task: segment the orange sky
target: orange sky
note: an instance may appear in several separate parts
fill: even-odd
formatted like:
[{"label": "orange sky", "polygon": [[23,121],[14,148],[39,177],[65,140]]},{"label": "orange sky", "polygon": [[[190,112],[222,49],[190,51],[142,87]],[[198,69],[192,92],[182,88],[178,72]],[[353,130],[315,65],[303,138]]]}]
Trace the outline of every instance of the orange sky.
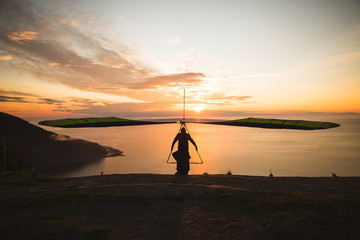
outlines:
[{"label": "orange sky", "polygon": [[187,117],[201,117],[234,118],[245,115],[264,113],[354,112],[360,114],[360,18],[358,1],[340,1],[336,3],[323,1],[309,2],[264,2],[260,5],[251,1],[223,1],[216,3],[184,1],[180,5],[176,2],[157,0],[155,5],[145,1],[81,1],[74,3],[70,1],[53,2],[1,1],[0,10],[0,111],[22,117],[37,117],[46,118],[92,116],[114,116],[132,118],[151,118],[178,117],[182,115],[183,89],[186,89]]}]

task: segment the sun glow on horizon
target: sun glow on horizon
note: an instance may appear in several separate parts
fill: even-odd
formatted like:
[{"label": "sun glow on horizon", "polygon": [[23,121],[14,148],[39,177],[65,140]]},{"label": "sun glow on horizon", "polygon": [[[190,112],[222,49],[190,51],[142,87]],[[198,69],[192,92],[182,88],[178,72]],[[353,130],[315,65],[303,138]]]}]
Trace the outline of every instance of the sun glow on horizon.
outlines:
[{"label": "sun glow on horizon", "polygon": [[204,111],[204,107],[202,106],[198,106],[193,108],[192,109],[192,110],[198,113],[202,111],[203,109]]}]

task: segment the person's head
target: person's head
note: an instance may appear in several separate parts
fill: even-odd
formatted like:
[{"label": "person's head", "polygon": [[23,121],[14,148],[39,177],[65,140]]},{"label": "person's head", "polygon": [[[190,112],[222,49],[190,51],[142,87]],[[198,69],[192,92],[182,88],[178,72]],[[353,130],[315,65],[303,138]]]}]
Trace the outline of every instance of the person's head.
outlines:
[{"label": "person's head", "polygon": [[184,127],[182,128],[181,129],[181,133],[186,133],[186,129]]}]

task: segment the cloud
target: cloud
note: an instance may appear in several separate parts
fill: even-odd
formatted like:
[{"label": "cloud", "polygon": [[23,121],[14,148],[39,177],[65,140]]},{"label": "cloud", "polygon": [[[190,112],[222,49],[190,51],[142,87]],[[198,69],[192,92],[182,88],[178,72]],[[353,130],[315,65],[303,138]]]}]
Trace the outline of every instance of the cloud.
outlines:
[{"label": "cloud", "polygon": [[21,44],[25,41],[28,40],[34,40],[38,38],[38,32],[28,31],[24,31],[20,32],[10,32],[8,36],[6,37],[13,41],[17,42]]},{"label": "cloud", "polygon": [[11,55],[1,55],[0,57],[0,61],[8,61],[12,59]]},{"label": "cloud", "polygon": [[339,55],[328,58],[326,62],[329,64],[341,64],[356,63],[360,61],[360,52],[358,51],[356,52],[352,52]]},{"label": "cloud", "polygon": [[39,98],[41,104],[42,103],[49,104],[60,105],[64,103],[65,103],[65,101],[56,99],[46,98]]},{"label": "cloud", "polygon": [[253,97],[249,96],[223,96],[219,97],[220,96],[216,97],[209,97],[205,99],[211,100],[215,100],[224,99],[229,100],[244,101],[249,99]]},{"label": "cloud", "polygon": [[[40,79],[52,82],[58,82],[70,87],[82,90],[119,94],[127,94],[124,89],[140,90],[161,88],[165,87],[169,88],[201,83],[202,73],[182,73],[170,75],[164,75],[142,63],[138,55],[124,44],[121,38],[110,40],[106,37],[108,31],[97,17],[88,16],[78,11],[69,4],[65,5],[61,1],[51,2],[33,2],[22,0],[15,1],[3,0],[0,4],[0,49],[4,54],[1,60],[6,60],[9,67],[29,73]],[[179,42],[178,38],[171,41]]]},{"label": "cloud", "polygon": [[9,95],[0,95],[0,102],[27,103],[47,104],[50,105],[60,105],[65,104],[68,102],[66,101],[53,98],[44,98],[37,95],[30,94],[13,91],[8,91],[0,90],[0,93],[9,93]]},{"label": "cloud", "polygon": [[26,98],[21,97],[14,97],[10,96],[0,95],[0,102],[15,102],[20,103],[29,102],[24,99]]},{"label": "cloud", "polygon": [[232,104],[245,103],[249,103],[249,100],[253,98],[252,96],[225,96],[221,94],[210,94],[212,95],[204,98],[204,100],[208,103],[206,104],[224,105]]},{"label": "cloud", "polygon": [[105,106],[106,104],[110,104],[110,102],[103,100],[94,100],[85,98],[73,97],[68,97],[60,99],[56,98],[46,97],[35,94],[24,92],[15,91],[11,91],[5,90],[0,88],[0,102],[15,103],[41,104],[50,105],[54,107],[53,110],[65,110],[71,112],[78,110],[89,108],[96,106]]},{"label": "cloud", "polygon": [[184,87],[196,84],[202,82],[201,78],[206,76],[204,74],[200,73],[181,73],[183,74],[178,74],[166,75],[149,78],[146,81],[134,84],[129,86],[130,88],[139,89],[147,89],[161,86],[162,87],[180,87],[178,86]]},{"label": "cloud", "polygon": [[221,80],[225,78],[234,79],[243,79],[260,78],[269,78],[278,77],[287,76],[290,74],[277,73],[273,73],[275,74],[258,74],[246,75],[228,76],[220,77],[216,77],[210,78],[212,77],[207,77],[206,80]]},{"label": "cloud", "polygon": [[5,90],[0,88],[0,94],[5,94],[19,96],[28,96],[37,97],[38,95],[30,93],[15,91],[11,91]]},{"label": "cloud", "polygon": [[166,40],[166,44],[171,45],[173,45],[178,44],[182,42],[182,39],[177,37],[171,37]]},{"label": "cloud", "polygon": [[179,111],[172,109],[177,103],[162,102],[154,104],[155,103],[105,103],[101,105],[90,103],[87,107],[85,102],[81,102],[81,108],[70,108],[66,107],[54,109],[54,111],[59,111],[75,113],[88,114],[102,116],[116,116],[128,118],[134,118],[155,117],[161,117],[176,116],[181,115]]},{"label": "cloud", "polygon": [[[181,96],[176,94],[179,88],[193,88],[201,84],[206,75],[198,72],[182,72],[175,74],[164,74],[147,66],[140,60],[141,56],[127,46],[122,38],[108,37],[108,29],[99,21],[97,16],[88,16],[77,10],[68,1],[65,6],[62,1],[48,2],[43,2],[19,0],[18,1],[2,0],[0,4],[0,64],[32,75],[39,79],[50,82],[63,84],[72,88],[93,92],[98,92],[131,97],[135,103],[122,103],[95,99],[89,99],[77,97],[55,98],[43,93],[35,94],[18,91],[8,91],[0,88],[1,102],[19,102],[29,104],[41,104],[48,105],[52,110],[73,113],[87,113],[97,115],[115,115],[120,112],[132,116],[142,115],[173,116],[178,115],[175,107],[178,103],[168,101],[159,103],[158,100],[164,98],[164,92],[173,93],[172,101],[178,101]],[[181,39],[170,39],[172,43],[180,43]],[[137,99],[148,102],[138,103]]]}]

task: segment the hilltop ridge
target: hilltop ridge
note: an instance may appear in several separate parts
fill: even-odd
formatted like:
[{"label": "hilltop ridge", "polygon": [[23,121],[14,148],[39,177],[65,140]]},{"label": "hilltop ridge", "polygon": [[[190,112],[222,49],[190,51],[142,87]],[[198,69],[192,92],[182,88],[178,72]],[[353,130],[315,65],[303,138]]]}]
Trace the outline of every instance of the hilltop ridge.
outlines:
[{"label": "hilltop ridge", "polygon": [[120,150],[105,146],[100,145],[96,143],[80,139],[71,138],[71,137],[54,133],[33,125],[22,119],[0,111],[0,139],[6,142],[10,142],[16,146],[21,151],[27,154],[34,162],[35,169],[44,170],[55,166],[85,163],[106,157],[123,155]]}]

